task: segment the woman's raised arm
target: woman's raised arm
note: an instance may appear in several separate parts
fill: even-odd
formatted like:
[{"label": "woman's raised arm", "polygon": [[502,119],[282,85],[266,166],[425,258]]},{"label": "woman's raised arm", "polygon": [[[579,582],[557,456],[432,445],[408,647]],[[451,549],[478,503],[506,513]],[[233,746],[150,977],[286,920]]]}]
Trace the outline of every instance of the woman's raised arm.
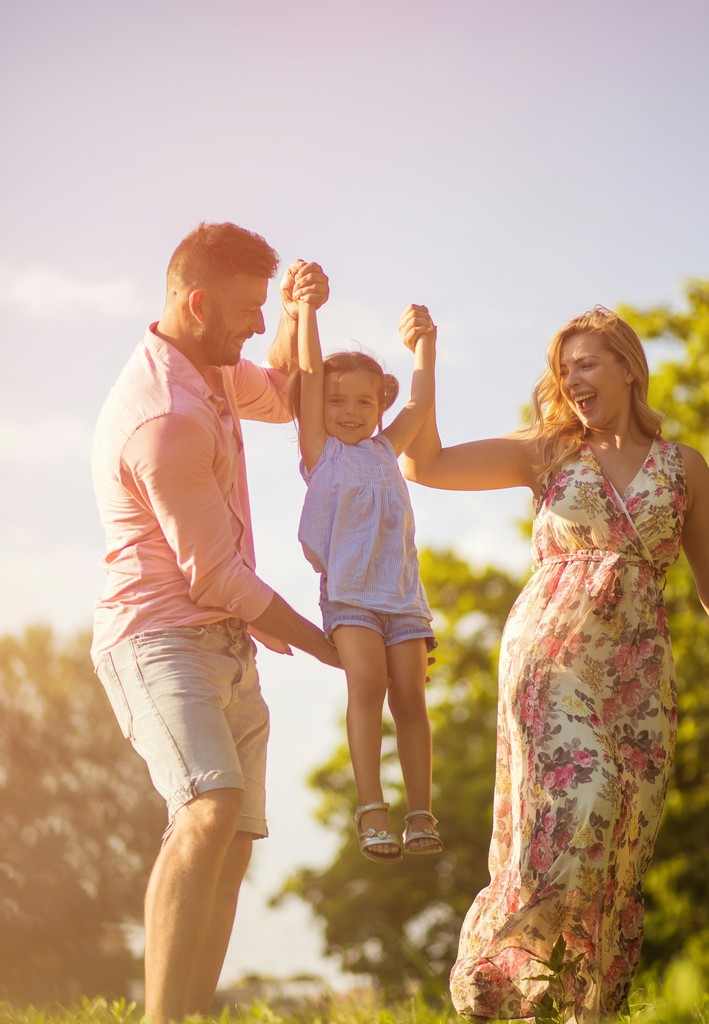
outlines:
[{"label": "woman's raised arm", "polygon": [[537,442],[520,434],[469,442],[449,447],[442,447],[433,407],[417,435],[407,448],[402,459],[402,472],[407,479],[434,488],[457,490],[483,490],[527,486],[536,494],[540,488],[537,464]]}]

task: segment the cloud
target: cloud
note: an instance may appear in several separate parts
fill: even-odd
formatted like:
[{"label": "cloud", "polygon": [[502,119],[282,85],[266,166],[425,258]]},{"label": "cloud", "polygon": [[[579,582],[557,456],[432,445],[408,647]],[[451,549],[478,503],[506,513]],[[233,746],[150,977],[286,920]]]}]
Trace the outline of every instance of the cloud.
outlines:
[{"label": "cloud", "polygon": [[5,264],[0,267],[0,307],[37,319],[58,318],[89,314],[111,317],[131,316],[142,311],[143,305],[135,283],[129,280],[95,281],[76,278],[55,267],[39,264],[21,267]]}]

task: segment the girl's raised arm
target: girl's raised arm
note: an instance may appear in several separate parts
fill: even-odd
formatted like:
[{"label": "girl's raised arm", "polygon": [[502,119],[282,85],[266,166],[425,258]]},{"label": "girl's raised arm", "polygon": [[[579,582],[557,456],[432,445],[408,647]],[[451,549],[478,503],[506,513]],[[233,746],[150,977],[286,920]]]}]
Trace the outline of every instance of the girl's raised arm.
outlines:
[{"label": "girl's raised arm", "polygon": [[389,440],[397,456],[401,454],[418,432],[433,404],[435,387],[435,355],[436,329],[426,311],[425,319],[421,316],[413,346],[414,350],[414,366],[409,400],[406,405],[382,432]]},{"label": "girl's raised arm", "polygon": [[300,383],[299,436],[300,451],[306,468],[310,471],[319,459],[327,439],[323,420],[324,398],[324,373],[317,321],[316,306],[304,299],[298,303],[298,352]]}]

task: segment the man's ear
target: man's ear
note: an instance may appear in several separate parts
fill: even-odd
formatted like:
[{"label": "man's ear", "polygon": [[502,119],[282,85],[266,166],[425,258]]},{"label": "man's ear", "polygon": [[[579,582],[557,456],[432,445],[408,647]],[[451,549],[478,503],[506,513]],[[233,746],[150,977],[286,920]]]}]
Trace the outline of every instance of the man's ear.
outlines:
[{"label": "man's ear", "polygon": [[205,298],[204,293],[201,289],[195,289],[189,293],[187,303],[190,314],[200,325],[204,320],[204,302]]}]

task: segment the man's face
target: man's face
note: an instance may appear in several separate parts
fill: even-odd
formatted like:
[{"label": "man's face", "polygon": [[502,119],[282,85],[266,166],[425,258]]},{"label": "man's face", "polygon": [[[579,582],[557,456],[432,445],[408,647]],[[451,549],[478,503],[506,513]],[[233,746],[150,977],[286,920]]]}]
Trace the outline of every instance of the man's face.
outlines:
[{"label": "man's face", "polygon": [[197,338],[201,360],[204,366],[236,365],[239,361],[243,344],[254,334],[263,334],[265,330],[262,308],[267,298],[268,279],[241,275],[236,275],[224,284],[215,287],[204,294],[203,319],[197,330]]}]

